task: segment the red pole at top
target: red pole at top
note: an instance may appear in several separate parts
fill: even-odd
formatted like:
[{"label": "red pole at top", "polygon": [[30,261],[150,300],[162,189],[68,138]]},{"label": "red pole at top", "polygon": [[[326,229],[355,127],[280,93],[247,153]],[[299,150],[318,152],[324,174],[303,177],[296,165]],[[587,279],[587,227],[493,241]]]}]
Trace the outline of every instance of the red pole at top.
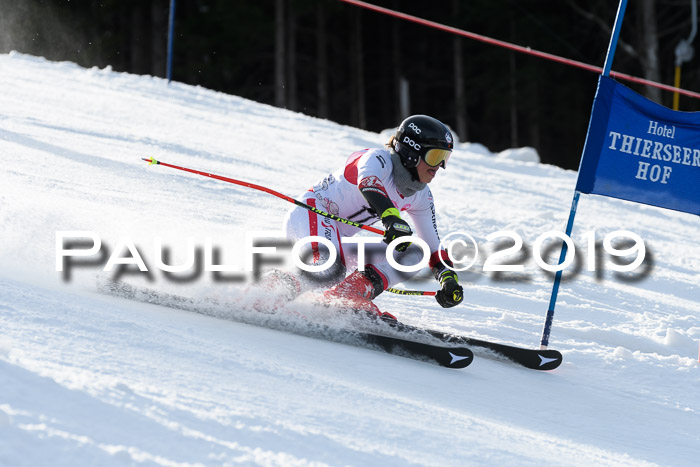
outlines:
[{"label": "red pole at top", "polygon": [[[500,47],[579,68],[599,74],[603,73],[603,68],[567,58],[521,46],[463,30],[382,7],[374,5],[358,0],[339,0],[342,2],[350,4],[429,27],[465,37]],[[622,73],[611,71],[610,77],[646,85],[700,99],[700,93],[682,89]]]}]

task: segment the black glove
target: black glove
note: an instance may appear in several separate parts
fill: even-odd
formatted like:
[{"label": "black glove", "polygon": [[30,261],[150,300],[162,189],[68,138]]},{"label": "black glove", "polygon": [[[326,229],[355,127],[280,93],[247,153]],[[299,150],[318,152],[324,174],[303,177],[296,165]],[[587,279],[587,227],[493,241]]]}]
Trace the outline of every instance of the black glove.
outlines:
[{"label": "black glove", "polygon": [[449,308],[457,305],[463,301],[463,288],[458,283],[458,279],[457,275],[454,271],[445,268],[439,275],[438,279],[441,284],[441,289],[435,294],[436,301],[444,308]]},{"label": "black glove", "polygon": [[[392,214],[387,215],[386,211],[381,219],[385,229],[385,233],[383,237],[383,241],[388,244],[397,238],[405,236],[411,236],[413,233],[411,227],[404,220],[397,216]],[[396,247],[396,251],[402,252],[406,250],[411,243],[409,242],[405,242],[400,244]],[[393,211],[398,211],[394,208]]]}]

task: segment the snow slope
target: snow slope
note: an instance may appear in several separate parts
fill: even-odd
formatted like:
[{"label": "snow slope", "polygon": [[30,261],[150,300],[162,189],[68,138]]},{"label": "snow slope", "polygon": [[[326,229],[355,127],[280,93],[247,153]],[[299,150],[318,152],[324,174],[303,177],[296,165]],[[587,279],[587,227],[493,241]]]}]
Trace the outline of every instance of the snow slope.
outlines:
[{"label": "snow slope", "polygon": [[[334,465],[697,465],[700,454],[700,369],[697,361],[700,330],[698,219],[692,216],[600,197],[582,197],[574,237],[585,259],[584,232],[596,230],[598,239],[619,228],[634,231],[644,239],[654,261],[647,277],[628,281],[604,267],[597,273],[583,271],[562,285],[550,345],[564,352],[565,362],[557,371],[539,373],[480,357],[466,370],[453,371],[411,360],[232,321],[99,295],[94,287],[100,264],[71,269],[70,280],[56,270],[56,231],[96,231],[107,249],[116,250],[121,238],[131,239],[152,266],[154,237],[171,246],[175,262],[185,258],[187,237],[224,246],[223,263],[234,257],[243,231],[279,229],[289,204],[265,193],[141,162],[144,156],[261,184],[294,197],[342,164],[351,151],[384,143],[382,136],[196,87],[66,63],[12,53],[0,59],[0,465]],[[519,345],[537,347],[552,282],[527,255],[524,273],[499,278],[481,271],[485,258],[496,246],[485,237],[499,230],[516,230],[530,247],[541,233],[564,228],[576,174],[553,167],[475,152],[464,142],[431,186],[437,202],[437,221],[443,234],[464,230],[476,238],[482,253],[474,267],[461,275],[468,305],[445,310],[431,299],[382,294],[376,303],[406,322]],[[134,274],[125,279],[191,297],[240,297],[245,283],[214,280],[210,274],[178,284],[153,267],[150,283]],[[407,287],[435,288],[427,280]]]}]

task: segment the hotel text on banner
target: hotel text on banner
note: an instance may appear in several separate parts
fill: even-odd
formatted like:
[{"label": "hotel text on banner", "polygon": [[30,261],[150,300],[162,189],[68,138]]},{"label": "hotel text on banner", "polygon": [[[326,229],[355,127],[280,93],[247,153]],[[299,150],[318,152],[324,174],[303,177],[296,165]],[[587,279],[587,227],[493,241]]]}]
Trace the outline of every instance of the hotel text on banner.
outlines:
[{"label": "hotel text on banner", "polygon": [[601,76],[594,104],[576,188],[580,192],[602,195],[700,215],[700,112],[678,112],[654,103],[608,77]]}]

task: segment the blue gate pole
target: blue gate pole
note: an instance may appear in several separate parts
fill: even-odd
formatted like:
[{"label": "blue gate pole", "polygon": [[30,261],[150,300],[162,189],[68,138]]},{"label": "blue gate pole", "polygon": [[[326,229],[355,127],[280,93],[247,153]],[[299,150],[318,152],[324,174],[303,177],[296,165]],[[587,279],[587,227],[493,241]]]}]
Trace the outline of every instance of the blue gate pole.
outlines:
[{"label": "blue gate pole", "polygon": [[[563,271],[559,269],[556,273],[541,339],[540,348],[544,349],[548,348],[555,307]],[[609,76],[610,71],[618,40],[627,3],[627,0],[620,0],[614,27],[611,37],[607,53],[603,72],[603,76]],[[575,191],[572,202],[569,218],[567,222],[566,235],[570,237],[572,232],[579,199],[581,192]],[[565,261],[568,248],[567,243],[563,242],[558,265]]]},{"label": "blue gate pole", "polygon": [[176,0],[170,0],[169,17],[168,37],[167,54],[167,63],[166,76],[169,84],[172,78],[172,60],[174,32],[174,24]]},{"label": "blue gate pole", "polygon": [[[543,330],[540,347],[542,350],[547,349],[549,342],[549,338],[553,321],[554,311],[561,279],[563,274],[563,270],[556,271],[556,273],[547,313]],[[567,222],[566,235],[570,237],[572,231],[578,203],[580,195],[580,191],[575,191],[571,206],[570,214]],[[565,260],[568,249],[568,244],[563,242],[558,264],[562,264]]]}]

